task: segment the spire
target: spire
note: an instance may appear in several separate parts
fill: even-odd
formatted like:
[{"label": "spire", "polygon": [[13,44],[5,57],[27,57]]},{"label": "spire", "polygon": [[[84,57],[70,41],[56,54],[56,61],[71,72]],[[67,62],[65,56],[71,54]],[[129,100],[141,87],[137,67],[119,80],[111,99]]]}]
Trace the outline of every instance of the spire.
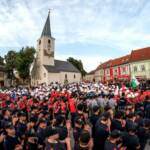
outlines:
[{"label": "spire", "polygon": [[41,37],[44,36],[46,36],[51,37],[51,33],[50,20],[50,10],[49,10],[47,19],[42,32]]}]

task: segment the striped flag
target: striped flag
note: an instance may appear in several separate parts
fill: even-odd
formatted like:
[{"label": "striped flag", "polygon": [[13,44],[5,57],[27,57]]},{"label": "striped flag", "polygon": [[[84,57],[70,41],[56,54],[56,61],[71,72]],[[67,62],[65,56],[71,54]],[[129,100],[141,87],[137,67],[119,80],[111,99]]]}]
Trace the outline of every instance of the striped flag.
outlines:
[{"label": "striped flag", "polygon": [[133,89],[136,89],[139,84],[140,84],[136,78],[134,77],[136,76],[133,76],[131,81],[131,85]]}]

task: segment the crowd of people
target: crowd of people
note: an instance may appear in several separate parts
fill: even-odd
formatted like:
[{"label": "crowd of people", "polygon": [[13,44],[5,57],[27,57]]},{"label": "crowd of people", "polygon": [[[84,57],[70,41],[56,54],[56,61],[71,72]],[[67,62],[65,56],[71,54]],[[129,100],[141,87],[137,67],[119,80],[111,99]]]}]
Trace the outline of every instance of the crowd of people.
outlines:
[{"label": "crowd of people", "polygon": [[36,87],[29,88],[19,87],[12,87],[4,90],[0,90],[0,150],[137,150],[135,149],[143,150],[147,147],[149,147],[150,131],[150,91],[146,87],[143,91],[141,88],[132,89],[129,85],[128,87],[124,84],[119,85],[114,83],[110,84],[94,83],[88,83],[82,82],[80,83],[75,83],[64,85],[57,83],[52,83],[47,86],[43,84]]}]

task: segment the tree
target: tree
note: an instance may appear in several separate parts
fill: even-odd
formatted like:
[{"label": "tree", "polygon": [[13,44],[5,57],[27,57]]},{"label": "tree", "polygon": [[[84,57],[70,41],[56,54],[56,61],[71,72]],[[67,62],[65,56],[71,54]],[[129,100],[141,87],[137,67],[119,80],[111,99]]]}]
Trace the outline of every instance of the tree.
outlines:
[{"label": "tree", "polygon": [[13,74],[15,67],[16,69],[16,59],[17,53],[14,51],[12,50],[8,52],[6,56],[5,54],[5,71],[6,69],[8,79],[10,79],[12,85],[12,81],[15,79],[14,72]]},{"label": "tree", "polygon": [[86,71],[84,70],[82,61],[80,60],[75,59],[71,57],[70,57],[66,60],[69,62],[74,66],[81,72],[82,76],[82,77],[86,75]]},{"label": "tree", "polygon": [[33,62],[35,57],[34,58],[36,50],[32,47],[25,47],[27,48],[22,48],[18,53],[16,59],[16,68],[18,72],[19,76],[19,77],[23,79],[23,81],[25,80],[29,80],[30,78],[30,67],[32,63]]},{"label": "tree", "polygon": [[0,56],[0,65],[4,65],[4,58]]}]

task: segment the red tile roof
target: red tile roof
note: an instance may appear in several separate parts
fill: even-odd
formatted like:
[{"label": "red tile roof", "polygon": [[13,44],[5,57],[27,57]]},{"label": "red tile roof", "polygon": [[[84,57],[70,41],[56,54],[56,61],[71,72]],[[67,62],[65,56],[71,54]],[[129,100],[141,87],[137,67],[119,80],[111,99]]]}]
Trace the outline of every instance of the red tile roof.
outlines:
[{"label": "red tile roof", "polygon": [[111,67],[112,61],[113,60],[108,60],[108,61],[103,63],[102,66],[103,68],[107,68]]},{"label": "red tile roof", "polygon": [[127,56],[120,57],[112,60],[111,65],[112,66],[117,66],[128,63],[130,60],[130,55],[125,55]]},{"label": "red tile roof", "polygon": [[137,61],[146,60],[150,59],[150,47],[146,47],[148,48],[137,49],[139,50],[133,50],[131,53],[131,54],[124,56],[111,60],[109,60],[99,65],[94,72],[102,68],[104,69],[107,68],[117,66],[131,62]]},{"label": "red tile roof", "polygon": [[150,47],[147,47],[145,48],[134,50],[131,52],[130,62],[139,61],[146,60],[150,59]]}]

